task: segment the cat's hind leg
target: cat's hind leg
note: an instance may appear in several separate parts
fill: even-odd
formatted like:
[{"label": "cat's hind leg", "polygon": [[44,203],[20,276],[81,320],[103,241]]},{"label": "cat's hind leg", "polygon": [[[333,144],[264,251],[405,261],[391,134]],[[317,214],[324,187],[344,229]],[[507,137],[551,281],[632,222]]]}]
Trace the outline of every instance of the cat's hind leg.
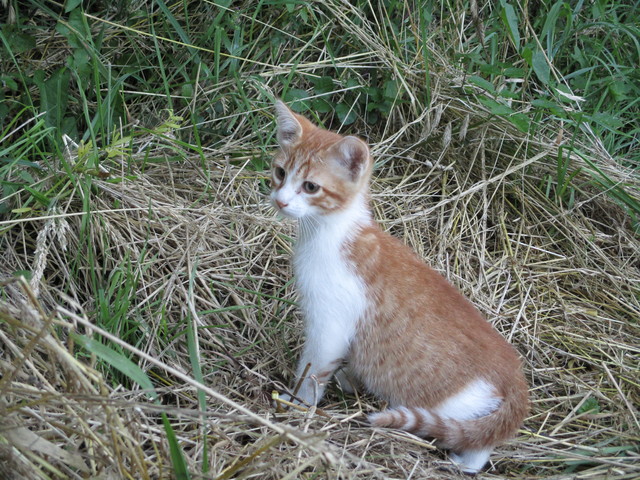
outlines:
[{"label": "cat's hind leg", "polygon": [[481,449],[469,449],[458,453],[450,452],[449,457],[453,463],[455,463],[464,473],[471,474],[475,474],[484,467],[488,460],[493,449],[492,447]]}]

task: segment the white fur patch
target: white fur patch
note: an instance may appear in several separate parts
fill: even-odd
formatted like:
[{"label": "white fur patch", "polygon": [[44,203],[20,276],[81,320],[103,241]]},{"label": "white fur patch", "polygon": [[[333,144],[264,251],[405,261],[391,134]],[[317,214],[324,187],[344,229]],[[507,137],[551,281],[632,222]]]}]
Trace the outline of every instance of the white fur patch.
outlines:
[{"label": "white fur patch", "polygon": [[[339,365],[335,362],[345,357],[354,336],[357,322],[364,315],[367,305],[365,286],[345,257],[344,246],[357,231],[358,226],[369,221],[370,215],[367,210],[363,198],[358,198],[346,209],[330,215],[320,216],[308,216],[300,219],[299,239],[295,249],[294,266],[296,281],[301,297],[301,305],[305,319],[306,340],[298,370],[298,377],[309,362],[312,366],[308,375],[315,375],[330,367],[333,371]],[[321,390],[316,396],[311,391],[312,384],[305,380],[298,396],[314,404],[322,394]]]},{"label": "white fur patch", "polygon": [[459,421],[471,420],[485,416],[496,410],[502,402],[501,398],[496,396],[494,386],[482,379],[476,379],[470,383],[463,389],[440,404],[432,411],[444,419],[451,419]]},{"label": "white fur patch", "polygon": [[462,471],[469,474],[474,474],[484,467],[488,460],[489,459],[492,448],[486,448],[488,449],[468,450],[464,451],[458,454],[452,452],[448,455],[452,461],[459,466]]}]

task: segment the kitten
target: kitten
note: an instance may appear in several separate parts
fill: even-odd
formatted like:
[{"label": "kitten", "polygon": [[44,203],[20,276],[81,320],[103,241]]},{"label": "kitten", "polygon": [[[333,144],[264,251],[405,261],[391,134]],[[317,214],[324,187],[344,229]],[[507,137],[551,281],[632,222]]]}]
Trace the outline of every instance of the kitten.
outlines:
[{"label": "kitten", "polygon": [[[438,273],[427,266],[405,245],[381,230],[374,221],[368,203],[368,186],[373,164],[367,144],[354,136],[344,136],[319,128],[278,101],[276,105],[280,150],[273,160],[271,199],[282,215],[299,219],[299,232],[293,262],[305,323],[306,340],[297,371],[300,386],[297,399],[313,406],[322,398],[325,387],[336,371],[342,384],[347,387],[349,377],[354,378],[369,391],[389,403],[389,409],[368,416],[374,426],[401,429],[423,437],[435,438],[442,447],[451,450],[450,457],[465,472],[474,473],[482,468],[496,445],[514,435],[528,412],[527,387],[516,352],[463,296]],[[347,361],[346,374],[338,368]]]}]

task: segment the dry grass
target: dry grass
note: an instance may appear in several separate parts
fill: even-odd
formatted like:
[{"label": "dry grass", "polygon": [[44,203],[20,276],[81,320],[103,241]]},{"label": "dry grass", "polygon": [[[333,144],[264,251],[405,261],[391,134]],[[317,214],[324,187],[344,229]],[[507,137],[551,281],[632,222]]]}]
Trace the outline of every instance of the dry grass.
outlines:
[{"label": "dry grass", "polygon": [[[16,478],[63,477],[160,478],[169,476],[172,468],[158,412],[169,414],[192,473],[200,470],[204,446],[208,445],[209,478],[453,478],[454,474],[441,470],[442,456],[422,441],[402,433],[369,429],[362,414],[379,407],[373,398],[343,396],[334,390],[319,412],[277,414],[270,405],[270,392],[289,384],[299,342],[299,323],[288,260],[295,227],[274,217],[262,190],[263,175],[247,168],[248,162],[233,164],[212,153],[204,171],[192,161],[152,164],[137,173],[137,180],[115,184],[99,180],[90,218],[93,236],[85,246],[80,241],[81,219],[72,208],[49,219],[20,222],[5,234],[3,264],[6,271],[35,270],[31,284],[9,279],[3,284],[2,321],[2,395],[4,476]],[[532,412],[518,438],[497,451],[486,478],[565,478],[636,477],[640,472],[637,449],[638,433],[638,240],[624,224],[624,218],[605,196],[596,196],[565,213],[531,187],[541,176],[539,163],[503,151],[514,142],[505,135],[485,127],[451,143],[445,150],[431,153],[419,144],[405,146],[403,156],[382,142],[374,147],[381,165],[373,185],[375,209],[384,226],[403,238],[468,294],[522,354],[531,388]],[[82,356],[67,332],[74,331],[102,336],[95,319],[96,299],[87,298],[89,275],[69,273],[74,254],[92,247],[105,282],[114,271],[128,268],[138,279],[128,315],[136,318],[145,333],[129,351],[158,386],[163,405],[156,405],[140,390],[119,387],[99,372],[105,367],[93,357]],[[199,361],[205,380],[206,412],[200,410],[184,334],[185,321],[198,328]],[[529,159],[538,149],[528,146]],[[586,404],[598,410],[583,411]]]},{"label": "dry grass", "polygon": [[[289,261],[296,226],[276,218],[266,199],[265,173],[253,168],[273,130],[269,99],[279,90],[279,68],[260,65],[263,83],[256,82],[250,112],[226,112],[211,123],[234,122],[228,138],[207,148],[205,160],[170,143],[177,131],[136,136],[130,154],[109,159],[110,178],[91,178],[91,195],[82,189],[80,173],[71,194],[43,216],[0,221],[0,416],[0,478],[170,478],[176,462],[160,415],[168,415],[192,478],[255,478],[426,479],[465,478],[448,470],[443,454],[421,439],[397,431],[371,430],[363,415],[380,407],[374,397],[345,395],[331,388],[320,411],[277,413],[271,404],[271,392],[290,385],[300,343],[301,320],[296,306]],[[483,478],[639,478],[640,402],[640,241],[624,211],[582,171],[574,179],[577,200],[568,207],[544,192],[546,181],[553,176],[562,138],[552,124],[530,137],[488,114],[460,91],[465,78],[433,50],[430,105],[414,99],[394,108],[386,122],[359,133],[369,137],[377,164],[372,190],[375,214],[385,228],[400,237],[469,296],[522,355],[531,391],[532,413],[517,438],[497,450]],[[397,70],[409,95],[423,80],[419,65],[392,55],[394,39],[380,37],[351,22],[354,14],[346,5],[343,15],[331,20],[366,46],[366,54],[340,59],[342,67],[364,72],[374,67]],[[97,340],[137,363],[156,386],[158,402],[115,365],[78,344],[78,334]],[[582,137],[583,148],[615,184],[624,183],[637,193],[640,180],[610,159],[594,138]],[[305,44],[296,67],[302,77],[334,61]],[[226,88],[221,84],[201,93],[204,102]],[[31,271],[30,280],[17,280],[12,273]],[[13,208],[21,207],[19,194],[11,198]],[[585,163],[574,156],[576,170]],[[198,332],[190,341],[189,328]]]}]

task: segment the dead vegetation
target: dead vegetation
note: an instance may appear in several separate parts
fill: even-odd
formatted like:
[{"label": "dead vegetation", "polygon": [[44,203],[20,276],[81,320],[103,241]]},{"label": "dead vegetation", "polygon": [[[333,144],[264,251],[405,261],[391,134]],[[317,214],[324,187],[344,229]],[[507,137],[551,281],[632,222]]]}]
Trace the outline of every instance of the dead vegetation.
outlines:
[{"label": "dead vegetation", "polygon": [[[319,412],[277,414],[270,404],[270,394],[289,383],[299,343],[299,323],[288,260],[295,228],[275,218],[264,196],[263,174],[210,155],[205,174],[193,162],[159,163],[136,173],[136,181],[94,183],[101,192],[92,198],[91,239],[81,243],[82,217],[71,208],[48,219],[17,222],[4,235],[4,272],[34,270],[31,281],[4,280],[2,319],[3,463],[14,478],[38,478],[43,469],[51,477],[163,478],[173,471],[159,414],[168,414],[191,472],[200,471],[206,449],[210,468],[206,478],[414,478],[451,478],[452,473],[439,471],[442,456],[420,440],[398,432],[370,430],[362,414],[380,407],[373,398],[344,396],[334,390]],[[384,226],[403,238],[468,294],[522,354],[531,388],[532,414],[518,438],[497,452],[486,478],[544,477],[561,474],[583,478],[611,475],[627,478],[637,477],[638,403],[638,244],[617,209],[605,196],[595,196],[567,213],[553,204],[534,187],[543,168],[527,168],[527,160],[491,151],[500,142],[487,140],[494,132],[485,129],[453,145],[440,161],[419,146],[405,148],[413,159],[382,153],[373,188],[375,209]],[[77,254],[85,255],[89,248],[101,267],[94,272],[111,293],[107,307],[117,311],[114,300],[129,301],[121,321],[136,322],[138,336],[123,347],[153,380],[161,400],[156,404],[135,384],[123,387],[104,375],[105,365],[79,348],[69,333],[74,331],[100,340],[106,337],[98,299],[90,297],[90,272],[72,269]],[[200,408],[184,329],[189,321],[197,331],[197,354],[204,381],[205,409]],[[137,279],[132,288],[117,296],[125,276]]]},{"label": "dead vegetation", "polygon": [[[349,396],[332,387],[319,410],[277,413],[270,396],[290,384],[300,342],[300,323],[289,263],[295,225],[276,218],[266,199],[265,172],[256,167],[274,146],[271,101],[280,84],[274,75],[256,95],[251,112],[234,112],[245,117],[225,139],[204,149],[205,157],[181,150],[171,139],[180,136],[180,128],[137,135],[125,154],[108,158],[108,179],[84,171],[71,178],[70,194],[38,216],[14,215],[0,221],[0,357],[2,376],[0,380],[0,477],[5,478],[186,478],[173,447],[178,446],[190,478],[256,478],[425,479],[466,478],[447,469],[446,456],[421,439],[399,432],[370,429],[363,415],[382,406],[367,395]],[[554,194],[555,163],[564,139],[552,126],[531,138],[459,95],[463,80],[443,59],[428,105],[408,104],[394,109],[384,127],[356,133],[369,136],[377,165],[372,186],[374,212],[385,229],[402,238],[469,296],[522,355],[531,394],[531,414],[517,438],[497,450],[483,478],[639,478],[639,374],[640,243],[626,212],[596,185],[576,156],[575,201],[568,204]],[[583,137],[584,147],[612,181],[638,191],[639,178],[610,160],[593,138]],[[353,68],[374,60],[374,54],[342,60]],[[65,172],[59,164],[41,181],[53,184]],[[409,89],[421,80],[408,69],[403,72]],[[7,200],[15,210],[23,206],[20,192]],[[299,70],[313,72],[317,63],[300,64]],[[81,162],[72,148],[70,162]]]}]

